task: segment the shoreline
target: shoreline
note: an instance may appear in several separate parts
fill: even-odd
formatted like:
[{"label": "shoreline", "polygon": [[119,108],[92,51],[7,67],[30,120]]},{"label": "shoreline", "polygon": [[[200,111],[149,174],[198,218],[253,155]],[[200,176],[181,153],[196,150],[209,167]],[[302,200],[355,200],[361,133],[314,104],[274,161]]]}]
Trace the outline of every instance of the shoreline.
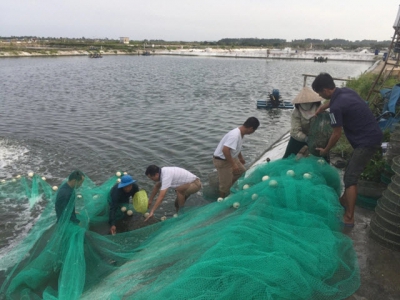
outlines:
[{"label": "shoreline", "polygon": [[313,50],[303,51],[293,50],[289,48],[281,49],[217,49],[208,48],[204,50],[196,49],[165,50],[159,51],[154,54],[161,55],[197,56],[206,57],[239,58],[248,58],[269,59],[273,60],[277,59],[284,60],[309,60],[314,61],[318,58],[325,58],[328,60],[321,62],[338,61],[372,62],[382,59],[381,55],[376,55],[365,50],[360,52],[340,51],[322,51]]},{"label": "shoreline", "polygon": [[[276,60],[294,60],[313,61],[321,63],[329,63],[329,61],[342,61],[365,62],[375,62],[382,59],[382,55],[371,53],[365,50],[360,52],[340,51],[300,51],[288,49],[235,49],[213,49],[209,48],[205,49],[188,49],[166,50],[139,50],[134,52],[120,51],[116,50],[100,51],[97,52],[84,50],[58,50],[45,48],[47,49],[18,50],[8,51],[0,51],[0,58],[23,57],[43,57],[88,56],[91,54],[98,53],[104,56],[113,55],[132,55],[137,56],[145,53],[149,56],[156,55],[185,56],[206,57],[231,58],[246,58]],[[314,61],[319,57],[328,59],[324,62]]]}]

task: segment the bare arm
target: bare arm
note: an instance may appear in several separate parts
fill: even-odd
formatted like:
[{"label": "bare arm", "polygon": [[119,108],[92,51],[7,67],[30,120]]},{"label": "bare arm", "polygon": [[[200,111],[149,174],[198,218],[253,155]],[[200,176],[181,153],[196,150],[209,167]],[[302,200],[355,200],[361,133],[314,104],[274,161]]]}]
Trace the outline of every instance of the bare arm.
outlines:
[{"label": "bare arm", "polygon": [[161,182],[157,182],[154,186],[151,194],[149,198],[148,205],[148,207],[150,207],[154,198],[159,191],[161,186]]},{"label": "bare arm", "polygon": [[166,194],[168,189],[163,189],[165,190],[161,190],[157,198],[155,203],[150,212],[149,215],[144,221],[146,221],[153,216],[155,211],[159,206],[163,200]]},{"label": "bare arm", "polygon": [[223,153],[226,159],[230,164],[232,167],[233,174],[234,173],[238,173],[239,171],[239,169],[237,165],[233,159],[230,152],[230,148],[226,146],[224,146],[222,150]]},{"label": "bare arm", "polygon": [[238,156],[239,161],[244,165],[245,163],[245,161],[243,157],[241,151]]},{"label": "bare arm", "polygon": [[318,106],[320,107],[316,110],[315,115],[319,115],[318,114],[323,112],[324,111],[328,108],[330,107],[330,101],[327,101],[326,103],[320,106]]}]

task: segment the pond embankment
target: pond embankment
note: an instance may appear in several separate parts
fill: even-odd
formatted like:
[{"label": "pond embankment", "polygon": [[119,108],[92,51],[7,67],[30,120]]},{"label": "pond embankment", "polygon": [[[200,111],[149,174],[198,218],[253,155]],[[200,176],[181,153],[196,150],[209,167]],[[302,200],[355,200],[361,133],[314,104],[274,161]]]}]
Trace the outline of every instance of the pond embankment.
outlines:
[{"label": "pond embankment", "polygon": [[344,51],[334,51],[312,50],[305,51],[293,50],[289,48],[281,49],[256,49],[252,48],[234,49],[209,48],[203,49],[152,49],[148,50],[144,49],[139,50],[135,49],[131,51],[121,50],[105,50],[93,51],[82,49],[57,49],[45,48],[41,49],[35,48],[20,48],[22,49],[4,50],[0,51],[0,57],[30,57],[53,56],[88,56],[95,53],[103,55],[166,55],[189,56],[212,57],[241,58],[272,59],[299,60],[312,60],[321,63],[326,63],[330,61],[348,61],[373,62],[381,59],[382,55],[372,53],[366,50],[358,52]]}]

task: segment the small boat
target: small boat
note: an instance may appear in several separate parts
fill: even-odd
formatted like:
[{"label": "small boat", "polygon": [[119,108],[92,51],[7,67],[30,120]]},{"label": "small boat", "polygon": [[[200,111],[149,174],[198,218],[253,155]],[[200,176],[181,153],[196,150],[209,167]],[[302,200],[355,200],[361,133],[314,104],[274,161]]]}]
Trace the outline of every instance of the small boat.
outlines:
[{"label": "small boat", "polygon": [[314,62],[326,62],[328,61],[328,57],[325,57],[325,58],[321,56],[317,57],[314,57]]},{"label": "small boat", "polygon": [[269,94],[269,99],[267,100],[257,100],[257,108],[273,109],[277,108],[278,109],[293,109],[294,105],[289,101],[285,101],[281,100],[281,97],[279,93],[279,90],[275,89],[273,89],[272,93]]},{"label": "small boat", "polygon": [[96,54],[90,54],[89,57],[92,58],[102,58],[102,54],[98,53],[94,53]]}]

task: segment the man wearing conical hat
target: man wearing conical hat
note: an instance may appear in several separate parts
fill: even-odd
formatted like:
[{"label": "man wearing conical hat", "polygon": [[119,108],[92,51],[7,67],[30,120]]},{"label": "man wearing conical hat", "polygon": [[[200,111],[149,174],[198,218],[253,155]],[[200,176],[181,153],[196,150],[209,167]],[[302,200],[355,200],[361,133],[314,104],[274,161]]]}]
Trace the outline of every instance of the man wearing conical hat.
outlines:
[{"label": "man wearing conical hat", "polygon": [[309,87],[304,87],[292,102],[295,106],[291,116],[291,120],[290,139],[285,152],[283,158],[286,158],[293,154],[297,155],[302,148],[306,146],[308,141],[311,123],[314,118],[316,111],[321,104],[322,98]]}]

